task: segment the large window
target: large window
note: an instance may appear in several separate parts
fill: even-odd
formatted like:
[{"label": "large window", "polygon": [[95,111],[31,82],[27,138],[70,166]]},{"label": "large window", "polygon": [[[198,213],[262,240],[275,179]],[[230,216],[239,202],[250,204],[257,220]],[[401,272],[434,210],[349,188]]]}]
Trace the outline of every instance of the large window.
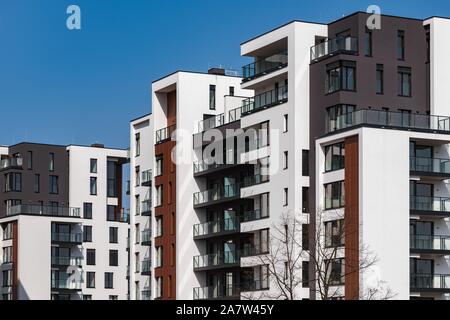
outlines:
[{"label": "large window", "polygon": [[341,208],[345,206],[345,190],[344,181],[341,181],[332,183],[325,185],[325,209],[327,210],[332,209]]},{"label": "large window", "polygon": [[156,156],[156,172],[155,176],[161,176],[163,172],[163,158],[162,156],[158,156],[157,158]]},{"label": "large window", "polygon": [[86,287],[89,288],[95,288],[95,272],[87,272],[86,275]]},{"label": "large window", "polygon": [[95,266],[96,264],[96,250],[94,249],[87,249],[86,252],[86,264],[89,266]]},{"label": "large window", "polygon": [[407,97],[411,97],[412,93],[411,84],[411,77],[412,79],[411,72],[411,68],[403,67],[399,67],[398,70],[398,95],[400,96]]},{"label": "large window", "polygon": [[13,238],[13,223],[10,222],[5,225],[4,224],[3,231],[3,240],[9,240]]},{"label": "large window", "polygon": [[90,173],[94,173],[94,174],[98,172],[98,170],[97,166],[98,162],[97,159],[90,159]]},{"label": "large window", "polygon": [[326,89],[326,93],[330,93],[335,92],[341,90],[352,91],[356,91],[356,63],[351,61],[341,61],[334,63],[327,66]]},{"label": "large window", "polygon": [[341,247],[345,245],[344,226],[344,220],[333,220],[335,221],[331,221],[325,222],[325,245],[327,248],[332,247]]},{"label": "large window", "polygon": [[118,266],[118,251],[116,250],[110,250],[109,253],[109,266]]},{"label": "large window", "polygon": [[372,31],[366,29],[366,31],[364,37],[364,52],[365,56],[372,56]]},{"label": "large window", "polygon": [[2,285],[4,287],[12,287],[13,283],[13,270],[7,270],[2,272],[2,276],[3,280]]},{"label": "large window", "polygon": [[107,205],[107,221],[117,221],[116,216],[116,211],[117,207],[112,205]]},{"label": "large window", "polygon": [[350,105],[343,104],[339,105],[333,106],[327,109],[328,117],[328,131],[334,131],[339,129],[344,128],[348,125],[351,125],[353,122],[353,116],[352,114],[355,109],[355,105]]},{"label": "large window", "polygon": [[90,195],[97,195],[97,178],[95,177],[91,177],[90,180]]},{"label": "large window", "polygon": [[83,226],[83,238],[84,242],[92,242],[92,226]]},{"label": "large window", "polygon": [[55,154],[53,153],[49,153],[49,171],[52,172],[55,170]]},{"label": "large window", "polygon": [[52,194],[57,194],[59,193],[58,182],[59,179],[58,176],[53,176],[52,174],[49,178],[49,193]]},{"label": "large window", "polygon": [[9,173],[5,175],[5,191],[8,192],[21,192],[22,190],[22,174],[20,173]]},{"label": "large window", "polygon": [[405,33],[403,30],[399,30],[397,33],[397,56],[398,60],[404,60],[405,58]]},{"label": "large window", "polygon": [[135,136],[135,155],[136,157],[140,156],[140,133],[136,133]]},{"label": "large window", "polygon": [[335,259],[331,260],[327,260],[325,261],[327,281],[330,285],[343,285],[345,282],[344,259]]},{"label": "large window", "polygon": [[3,250],[3,259],[2,263],[7,264],[7,263],[11,263],[13,260],[13,247],[4,247]]},{"label": "large window", "polygon": [[384,66],[381,64],[377,64],[376,69],[376,93],[379,94],[383,94],[384,92]]},{"label": "large window", "polygon": [[107,272],[105,274],[105,289],[112,289],[114,288],[113,281],[114,276],[113,273]]},{"label": "large window", "polygon": [[216,86],[214,85],[210,85],[209,94],[209,109],[211,110],[215,110],[216,108]]},{"label": "large window", "polygon": [[119,243],[118,242],[118,228],[116,227],[110,227],[109,230],[109,242],[115,244]]},{"label": "large window", "polygon": [[84,203],[83,206],[83,215],[84,219],[92,219],[92,203]]},{"label": "large window", "polygon": [[328,172],[343,169],[345,166],[345,144],[346,143],[342,142],[330,146],[326,146],[325,149],[325,172]]},{"label": "large window", "polygon": [[108,160],[107,163],[107,196],[112,198],[116,198],[118,195],[118,191],[117,184],[118,186],[117,175],[118,164],[116,161]]}]

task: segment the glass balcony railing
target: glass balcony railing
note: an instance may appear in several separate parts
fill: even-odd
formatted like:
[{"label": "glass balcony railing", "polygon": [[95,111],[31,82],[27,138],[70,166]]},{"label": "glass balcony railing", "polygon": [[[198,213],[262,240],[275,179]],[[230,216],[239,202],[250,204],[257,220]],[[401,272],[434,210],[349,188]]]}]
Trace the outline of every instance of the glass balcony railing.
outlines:
[{"label": "glass balcony railing", "polygon": [[450,236],[420,235],[410,235],[410,248],[418,250],[434,250],[439,251],[450,250]]},{"label": "glass balcony railing", "polygon": [[[198,161],[200,162],[195,162],[193,166],[194,174],[199,174],[210,170],[222,168],[232,165],[233,164],[219,163],[219,164],[215,162],[211,163],[210,163],[206,161]],[[237,163],[234,158],[234,154],[232,158],[230,158],[230,162],[235,163]]]},{"label": "glass balcony railing", "polygon": [[225,124],[225,118],[224,114],[219,114],[221,115],[214,116],[201,121],[198,124],[198,132],[203,132],[221,126]]},{"label": "glass balcony railing", "polygon": [[363,109],[348,113],[338,116],[334,119],[328,119],[326,131],[331,132],[338,130],[346,129],[362,125],[368,125],[380,127],[385,127],[411,129],[422,130],[437,132],[450,133],[450,117],[429,115],[394,112]]},{"label": "glass balcony railing", "polygon": [[241,257],[249,257],[262,255],[267,254],[269,253],[269,249],[268,244],[255,246],[254,244],[246,243],[243,245],[243,249],[241,253]]},{"label": "glass balcony railing", "polygon": [[82,243],[83,241],[83,234],[81,233],[52,233],[51,236],[51,240],[55,242],[71,243],[78,244]]},{"label": "glass balcony railing", "polygon": [[410,169],[411,171],[428,173],[437,174],[450,175],[450,159],[433,158],[415,157],[410,157]]},{"label": "glass balcony railing", "polygon": [[193,230],[194,228],[194,237],[196,237],[215,234],[225,232],[233,232],[239,230],[239,218],[229,218],[227,219],[222,219],[218,220],[194,225]]},{"label": "glass balcony railing", "polygon": [[224,299],[238,299],[240,296],[240,289],[238,285],[229,285],[221,286],[217,285],[219,286],[214,286],[194,288],[193,295],[193,300],[203,300]]},{"label": "glass balcony railing", "polygon": [[263,110],[270,107],[283,103],[287,102],[288,98],[288,86],[283,86],[276,89],[262,93],[253,97],[243,100],[242,104],[241,117],[251,113]]},{"label": "glass balcony railing", "polygon": [[237,121],[241,119],[242,115],[242,107],[240,107],[229,111],[229,116],[228,121],[229,123]]},{"label": "glass balcony railing", "polygon": [[152,236],[151,229],[144,229],[146,230],[142,231],[141,236],[141,243],[148,243],[152,241]]},{"label": "glass balcony railing", "polygon": [[80,208],[63,207],[34,205],[18,205],[7,208],[7,216],[11,216],[23,214],[32,215],[51,216],[81,218],[81,212]]},{"label": "glass balcony railing", "polygon": [[144,259],[142,262],[141,274],[142,273],[150,273],[152,268],[151,261],[151,259]]},{"label": "glass balcony railing", "polygon": [[260,60],[254,62],[247,65],[242,68],[243,76],[243,82],[247,82],[264,75],[286,67],[288,64],[288,55],[286,51],[285,51]]},{"label": "glass balcony railing", "polygon": [[270,181],[270,177],[268,175],[264,175],[258,174],[256,175],[244,177],[242,184],[242,188],[250,187]]},{"label": "glass balcony railing", "polygon": [[152,210],[152,203],[151,199],[147,199],[147,200],[142,201],[141,208],[141,213],[143,216],[147,216],[151,214]]},{"label": "glass balcony railing", "polygon": [[445,289],[450,290],[450,275],[434,274],[410,274],[410,287],[413,289]]},{"label": "glass balcony railing", "polygon": [[143,185],[147,185],[151,184],[153,176],[152,175],[152,170],[145,170],[147,171],[143,171],[142,174],[141,184]]},{"label": "glass balcony railing", "polygon": [[194,205],[199,205],[217,201],[226,200],[226,199],[238,197],[240,189],[239,190],[239,185],[235,184],[233,185],[229,185],[200,192],[194,194],[193,197]]},{"label": "glass balcony railing", "polygon": [[410,196],[410,209],[419,211],[440,212],[450,212],[450,198],[440,197],[434,197],[414,196]]},{"label": "glass balcony railing", "polygon": [[246,281],[241,284],[241,292],[248,292],[257,291],[268,290],[269,288],[269,283],[268,278],[267,280],[259,281],[261,280],[251,281]]},{"label": "glass balcony railing", "polygon": [[83,257],[78,257],[58,256],[52,256],[51,259],[52,265],[61,266],[82,266]]},{"label": "glass balcony railing", "polygon": [[176,129],[176,125],[173,125],[156,131],[155,143],[157,144],[171,139],[173,134]]},{"label": "glass balcony railing", "polygon": [[230,265],[234,265],[239,263],[240,259],[239,253],[236,251],[229,251],[227,252],[204,255],[194,257],[194,269],[213,267],[225,267]]},{"label": "glass balcony railing", "polygon": [[310,54],[312,62],[324,57],[341,53],[345,53],[354,54],[358,53],[358,38],[347,36],[349,37],[340,37],[328,40],[311,47]]},{"label": "glass balcony railing", "polygon": [[270,217],[269,216],[269,214],[268,209],[264,210],[256,209],[257,210],[246,211],[244,212],[241,223],[242,222],[247,222],[259,220]]},{"label": "glass balcony railing", "polygon": [[51,282],[51,288],[53,289],[72,290],[81,290],[82,288],[82,281],[72,280],[67,279],[65,280],[58,280],[52,279]]},{"label": "glass balcony railing", "polygon": [[0,170],[5,170],[13,168],[16,168],[21,169],[23,165],[23,160],[22,158],[12,157],[14,158],[9,158],[1,160],[0,163]]}]

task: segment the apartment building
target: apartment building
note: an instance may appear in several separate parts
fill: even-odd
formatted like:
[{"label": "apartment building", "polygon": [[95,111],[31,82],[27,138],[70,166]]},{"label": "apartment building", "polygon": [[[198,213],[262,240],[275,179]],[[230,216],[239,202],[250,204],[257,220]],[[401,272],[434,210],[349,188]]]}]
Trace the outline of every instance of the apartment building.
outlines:
[{"label": "apartment building", "polygon": [[0,177],[0,208],[1,270],[0,277],[1,291],[0,300],[127,300],[127,289],[126,268],[127,264],[126,239],[128,232],[128,219],[122,203],[122,183],[123,165],[128,162],[126,150],[111,149],[97,144],[89,147],[72,145],[68,146],[27,143],[22,143],[15,145],[1,148]]},{"label": "apartment building", "polygon": [[[150,247],[136,243],[132,252],[135,298],[149,285],[152,299],[251,299],[279,297],[279,287],[267,261],[257,258],[273,254],[273,238],[285,217],[294,217],[300,226],[296,236],[302,252],[295,264],[301,280],[295,289],[295,299],[448,299],[450,295],[450,266],[448,262],[450,239],[449,208],[450,190],[446,183],[450,177],[450,99],[445,91],[450,81],[446,74],[450,47],[445,40],[450,31],[450,19],[434,17],[424,20],[382,15],[380,29],[367,28],[368,13],[358,12],[328,24],[294,21],[242,43],[241,55],[255,60],[242,68],[242,78],[227,76],[225,70],[213,69],[208,73],[177,72],[152,83],[153,114],[131,122],[132,166],[132,217],[131,236],[136,240],[143,228],[154,226]],[[150,199],[152,208],[149,221],[139,216],[140,203]],[[154,170],[147,189],[136,183],[143,170]],[[151,267],[148,280],[137,270],[147,258]],[[333,255],[324,259],[323,268],[317,267],[318,254],[332,251]],[[325,271],[328,292],[324,295],[320,277]]]}]

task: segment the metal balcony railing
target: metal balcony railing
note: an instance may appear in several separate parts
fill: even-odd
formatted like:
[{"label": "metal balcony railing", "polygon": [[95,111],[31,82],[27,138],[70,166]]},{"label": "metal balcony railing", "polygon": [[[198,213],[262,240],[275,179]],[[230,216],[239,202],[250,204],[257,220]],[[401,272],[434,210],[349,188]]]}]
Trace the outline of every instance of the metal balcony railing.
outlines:
[{"label": "metal balcony railing", "polygon": [[240,296],[240,287],[237,285],[227,285],[223,286],[216,286],[202,287],[194,288],[193,293],[193,300],[226,299],[238,299]]},{"label": "metal balcony railing", "polygon": [[244,188],[253,186],[267,182],[271,181],[270,180],[270,178],[268,175],[264,175],[258,174],[257,175],[249,176],[244,177],[241,188]]},{"label": "metal balcony railing", "polygon": [[14,158],[9,158],[1,160],[0,163],[0,170],[5,170],[13,168],[22,168],[23,164],[23,160],[22,158],[12,157]]},{"label": "metal balcony railing", "polygon": [[410,274],[410,287],[413,289],[420,289],[424,290],[431,289],[445,289],[450,290],[450,275],[434,274]]},{"label": "metal balcony railing", "polygon": [[239,263],[240,256],[237,250],[227,252],[211,254],[196,256],[194,258],[194,270],[196,269],[212,267],[225,267],[230,265],[234,265]]},{"label": "metal balcony railing", "polygon": [[225,124],[225,116],[224,114],[221,114],[214,116],[201,121],[198,124],[198,133],[202,132],[221,126]]},{"label": "metal balcony railing", "polygon": [[51,240],[55,242],[71,243],[78,244],[83,242],[83,234],[81,233],[52,233],[51,236]]},{"label": "metal balcony railing", "polygon": [[239,194],[239,185],[235,184],[233,185],[229,185],[200,192],[194,194],[193,197],[194,205],[199,205],[231,198],[237,197]]},{"label": "metal balcony railing", "polygon": [[312,47],[310,51],[311,61],[316,61],[321,58],[341,53],[345,53],[354,54],[358,53],[358,38],[347,36],[349,37],[339,37],[332,39],[326,41],[318,44]]},{"label": "metal balcony railing", "polygon": [[51,282],[51,288],[53,289],[72,290],[81,290],[82,288],[82,281],[72,280],[66,279],[68,280],[58,280],[52,279]]},{"label": "metal balcony railing", "polygon": [[81,218],[81,212],[80,208],[63,207],[34,205],[29,205],[23,204],[21,205],[14,206],[7,208],[7,216],[11,216],[23,214],[34,215],[53,216],[64,217],[68,217]]},{"label": "metal balcony railing", "polygon": [[239,218],[229,218],[227,219],[221,219],[217,220],[194,225],[193,228],[194,233],[194,237],[196,237],[215,234],[225,232],[233,232],[239,230]]},{"label": "metal balcony railing", "polygon": [[83,258],[84,257],[79,257],[59,256],[53,256],[52,255],[51,260],[52,265],[61,266],[82,266]]},{"label": "metal balcony railing", "polygon": [[147,170],[142,172],[142,176],[141,183],[142,185],[146,185],[151,184],[153,176],[152,175],[152,170]]},{"label": "metal balcony railing", "polygon": [[422,235],[410,235],[410,248],[418,250],[428,250],[445,251],[450,250],[450,236]]},{"label": "metal balcony railing", "polygon": [[241,252],[241,257],[249,257],[262,255],[267,254],[269,253],[269,249],[268,244],[264,245],[255,246],[255,245],[247,243],[246,242],[243,246],[243,250]]},{"label": "metal balcony railing", "polygon": [[280,69],[285,68],[288,64],[288,57],[287,50],[283,52],[279,53],[263,59],[254,62],[247,65],[243,66],[242,70],[243,76],[243,82],[247,82],[259,77],[270,73]]},{"label": "metal balcony railing", "polygon": [[176,129],[176,125],[173,125],[156,131],[155,143],[157,144],[172,139],[172,136],[174,132]]},{"label": "metal balcony railing", "polygon": [[250,281],[246,281],[241,284],[241,292],[246,292],[259,291],[268,290],[269,288],[269,283],[268,279],[262,281],[260,280]]},{"label": "metal balcony railing", "polygon": [[287,102],[288,98],[288,86],[283,86],[278,88],[262,93],[250,98],[243,100],[242,104],[241,117],[251,113],[263,110],[270,107],[283,103]]},{"label": "metal balcony railing", "polygon": [[410,157],[410,170],[415,172],[419,172],[430,173],[435,174],[450,175],[450,159],[436,158],[414,157]]},{"label": "metal balcony railing", "polygon": [[441,212],[450,212],[450,198],[442,197],[434,197],[414,196],[410,196],[410,209],[420,211]]},{"label": "metal balcony railing", "polygon": [[242,222],[247,222],[259,220],[264,219],[269,217],[269,214],[268,209],[264,211],[263,211],[259,209],[255,209],[257,210],[246,211],[244,212],[241,223]]}]

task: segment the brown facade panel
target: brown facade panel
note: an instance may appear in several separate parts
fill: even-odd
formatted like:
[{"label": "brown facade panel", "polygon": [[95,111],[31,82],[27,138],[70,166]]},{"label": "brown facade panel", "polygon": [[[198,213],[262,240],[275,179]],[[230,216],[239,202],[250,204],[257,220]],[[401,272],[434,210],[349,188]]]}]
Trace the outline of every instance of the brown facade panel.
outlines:
[{"label": "brown facade panel", "polygon": [[359,155],[358,136],[352,136],[345,140],[345,223],[345,300],[355,300],[359,299],[359,254],[360,250],[359,241]]}]

